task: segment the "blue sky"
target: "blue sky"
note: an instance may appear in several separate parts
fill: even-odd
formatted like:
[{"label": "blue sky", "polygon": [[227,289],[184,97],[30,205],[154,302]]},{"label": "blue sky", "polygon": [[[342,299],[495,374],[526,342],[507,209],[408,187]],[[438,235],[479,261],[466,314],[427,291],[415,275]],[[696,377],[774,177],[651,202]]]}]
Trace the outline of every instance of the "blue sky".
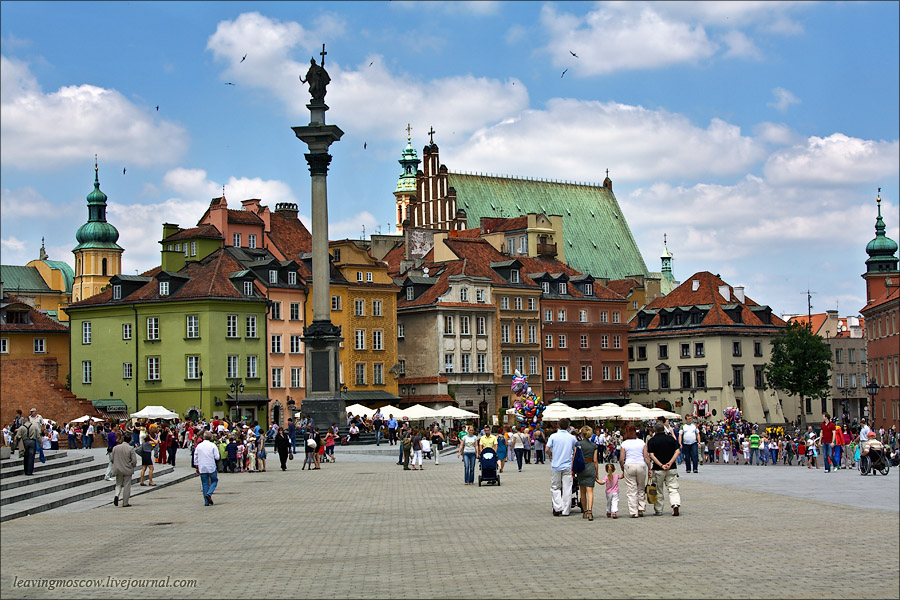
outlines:
[{"label": "blue sky", "polygon": [[898,113],[898,3],[667,2],[663,3],[434,3],[4,2],[0,4],[0,186],[2,193],[1,247],[3,264],[22,264],[37,256],[43,235],[51,258],[71,261],[75,230],[87,217],[85,198],[92,188],[94,154],[100,154],[101,189],[109,196],[109,220],[119,229],[125,273],[157,266],[162,222],[193,226],[224,184],[231,207],[252,196],[269,205],[293,200],[309,215],[309,177],[301,145],[289,127],[308,123],[307,92],[298,79],[325,42],[327,47],[329,121],[346,132],[332,150],[329,189],[332,238],[368,235],[393,225],[395,185],[408,122],[420,153],[431,126],[448,169],[600,183],[608,167],[617,196],[649,268],[658,271],[663,233],[667,234],[677,279],[708,269],[780,313],[806,312],[806,289],[814,291],[814,311],[838,308],[841,315],[855,315],[864,302],[864,245],[874,236],[875,192],[880,186],[889,236],[898,240],[898,183],[900,156]]}]

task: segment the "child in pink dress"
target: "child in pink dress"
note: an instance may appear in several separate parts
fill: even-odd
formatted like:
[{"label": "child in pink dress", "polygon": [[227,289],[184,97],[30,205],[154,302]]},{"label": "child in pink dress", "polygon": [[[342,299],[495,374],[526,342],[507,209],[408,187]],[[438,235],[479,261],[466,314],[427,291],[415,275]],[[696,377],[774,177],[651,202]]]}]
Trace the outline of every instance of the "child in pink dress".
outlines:
[{"label": "child in pink dress", "polygon": [[597,482],[606,485],[606,501],[607,509],[606,516],[609,518],[617,519],[617,515],[619,495],[618,481],[622,477],[615,473],[615,465],[611,463],[607,463],[605,467],[607,475],[603,480],[598,479]]}]

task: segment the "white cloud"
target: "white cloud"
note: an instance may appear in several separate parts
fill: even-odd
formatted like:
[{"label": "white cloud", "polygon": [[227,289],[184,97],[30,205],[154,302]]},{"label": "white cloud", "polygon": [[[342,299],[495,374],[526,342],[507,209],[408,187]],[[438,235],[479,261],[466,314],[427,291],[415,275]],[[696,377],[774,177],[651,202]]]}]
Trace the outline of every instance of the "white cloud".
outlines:
[{"label": "white cloud", "polygon": [[365,234],[367,238],[376,232],[379,223],[377,218],[367,211],[363,211],[359,213],[337,220],[329,218],[329,239],[333,240],[342,239],[359,239],[363,233],[363,227],[365,227]]},{"label": "white cloud", "polygon": [[14,190],[3,188],[0,192],[0,209],[4,220],[20,217],[32,218],[37,217],[44,219],[52,219],[64,216],[65,209],[49,202],[36,190],[31,185]]},{"label": "white cloud", "polygon": [[763,122],[756,125],[753,130],[758,139],[773,144],[781,146],[789,146],[803,141],[803,137],[793,131],[788,125],[768,122]]},{"label": "white cloud", "polygon": [[8,249],[14,251],[20,251],[24,250],[25,246],[25,242],[21,241],[14,237],[4,239],[0,240],[0,244],[4,249]]},{"label": "white cloud", "polygon": [[[424,81],[407,74],[388,71],[380,55],[372,55],[355,68],[326,61],[326,67],[332,80],[326,101],[335,113],[341,113],[341,127],[360,135],[376,135],[398,140],[404,137],[403,127],[410,120],[417,131],[425,131],[431,126],[445,134],[456,132],[462,136],[528,106],[528,95],[523,84],[465,75]],[[233,21],[222,21],[206,45],[218,60],[226,63],[223,78],[241,85],[264,89],[282,101],[288,114],[297,119],[308,119],[308,88],[300,83],[299,76],[306,74],[309,65],[306,59],[298,63],[292,55],[316,54],[317,44],[324,37],[318,33],[313,35],[299,23],[283,23],[255,13],[244,13]],[[253,48],[246,61],[241,65],[244,48]],[[246,68],[253,58],[252,68]]]},{"label": "white cloud", "polygon": [[184,128],[158,118],[147,109],[134,104],[117,91],[86,84],[60,87],[56,92],[44,93],[25,63],[2,56],[0,60],[0,157],[4,164],[24,169],[46,169],[80,161],[97,152],[107,161],[112,160],[143,166],[168,162],[181,156],[187,148],[188,140]]},{"label": "white cloud", "polygon": [[395,0],[390,5],[408,10],[419,9],[417,10],[439,11],[451,15],[474,16],[484,16],[493,15],[499,12],[500,2],[489,0],[482,1],[462,0],[451,1],[437,0],[426,2],[402,0]]},{"label": "white cloud", "polygon": [[506,33],[505,38],[506,43],[510,44],[514,44],[527,39],[528,35],[528,29],[521,25],[516,24],[511,26],[510,26]]},{"label": "white cloud", "polygon": [[782,184],[821,186],[843,186],[862,183],[876,184],[880,179],[888,177],[896,178],[898,173],[898,159],[900,148],[898,141],[878,141],[853,138],[838,132],[826,137],[809,137],[806,142],[774,153],[766,162],[764,170],[767,179],[773,183]]},{"label": "white cloud", "polygon": [[791,104],[798,104],[801,102],[795,95],[785,88],[777,87],[772,90],[775,101],[766,104],[771,107],[772,107],[781,112],[785,112]]},{"label": "white cloud", "polygon": [[745,33],[735,30],[731,30],[723,35],[722,39],[729,48],[725,55],[727,57],[744,57],[757,59],[761,58],[761,53],[752,40]]},{"label": "white cloud", "polygon": [[449,147],[444,157],[452,157],[452,170],[484,172],[593,181],[602,181],[604,168],[609,168],[614,181],[642,181],[743,173],[765,157],[763,146],[757,141],[741,134],[740,128],[714,118],[706,128],[697,127],[682,115],[617,103],[555,99],[547,103],[546,110],[524,110],[517,117],[478,131],[460,148]]}]

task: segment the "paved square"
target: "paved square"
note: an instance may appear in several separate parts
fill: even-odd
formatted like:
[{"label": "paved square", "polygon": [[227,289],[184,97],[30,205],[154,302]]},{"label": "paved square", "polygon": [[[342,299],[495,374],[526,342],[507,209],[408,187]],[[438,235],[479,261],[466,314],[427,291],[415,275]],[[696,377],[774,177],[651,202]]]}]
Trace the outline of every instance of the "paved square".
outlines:
[{"label": "paved square", "polygon": [[[552,518],[549,497],[549,465],[527,465],[521,474],[508,466],[499,487],[462,486],[462,464],[452,455],[420,472],[402,471],[393,457],[346,453],[317,472],[300,471],[300,461],[293,460],[284,474],[271,459],[269,473],[221,474],[214,507],[203,507],[199,478],[136,497],[131,510],[106,506],[74,514],[45,513],[4,523],[0,532],[0,594],[3,598],[100,597],[247,598],[296,597],[346,598],[429,597],[452,598],[501,597],[531,598],[628,597],[897,598],[900,593],[898,470],[885,477],[862,477],[850,470],[828,475],[798,467],[702,466],[699,475],[681,475],[682,515],[627,519],[624,498],[619,520],[605,519],[601,486],[597,490],[595,522],[583,520],[577,510],[567,518]],[[197,579],[197,587],[117,590],[101,587],[54,591],[17,587],[25,578],[154,578]],[[865,535],[880,555],[859,569],[852,561]]]}]

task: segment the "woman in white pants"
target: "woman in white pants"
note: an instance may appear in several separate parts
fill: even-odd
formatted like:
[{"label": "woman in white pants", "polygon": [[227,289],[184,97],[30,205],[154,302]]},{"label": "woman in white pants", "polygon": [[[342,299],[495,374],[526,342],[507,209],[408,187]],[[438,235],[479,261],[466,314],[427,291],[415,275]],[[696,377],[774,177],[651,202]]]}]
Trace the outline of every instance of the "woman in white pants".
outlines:
[{"label": "woman in white pants", "polygon": [[650,463],[650,459],[644,441],[637,438],[636,430],[633,425],[627,425],[621,447],[619,460],[624,474],[629,512],[632,518],[642,517],[646,506],[647,499],[645,490]]},{"label": "woman in white pants", "polygon": [[435,425],[431,434],[431,438],[432,452],[434,456],[434,464],[439,465],[440,452],[442,449],[444,437],[437,425]]},{"label": "woman in white pants", "polygon": [[412,438],[411,438],[413,457],[412,455],[411,466],[411,470],[423,470],[422,459],[423,452],[421,443],[422,439],[422,433],[417,429],[412,430]]}]

